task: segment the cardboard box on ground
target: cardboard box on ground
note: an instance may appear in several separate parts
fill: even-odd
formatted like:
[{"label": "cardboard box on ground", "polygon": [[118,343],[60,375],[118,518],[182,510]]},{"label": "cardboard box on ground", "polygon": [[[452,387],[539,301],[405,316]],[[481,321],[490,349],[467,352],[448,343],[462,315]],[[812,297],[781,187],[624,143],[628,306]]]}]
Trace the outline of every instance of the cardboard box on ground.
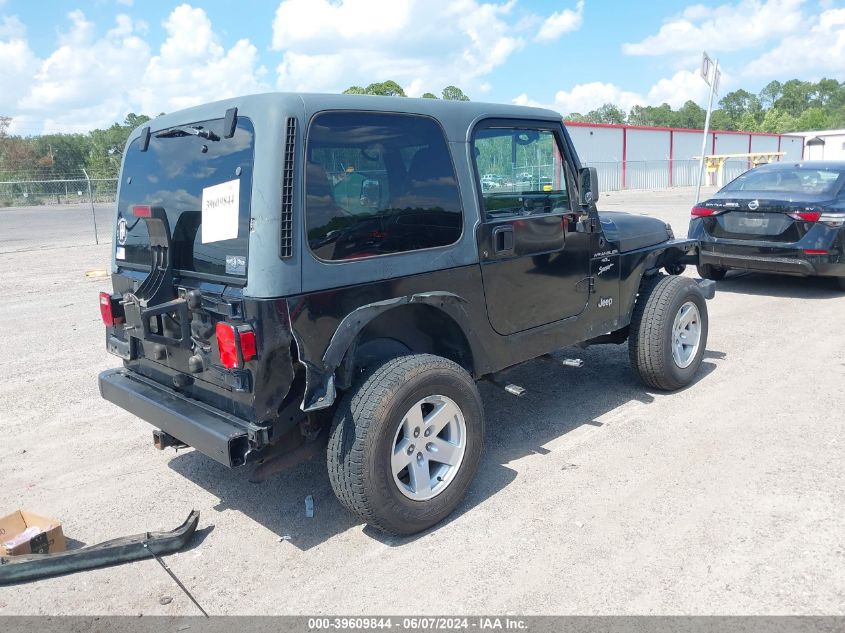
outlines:
[{"label": "cardboard box on ground", "polygon": [[64,551],[66,546],[61,524],[58,520],[48,518],[23,510],[19,510],[0,519],[0,556],[10,556],[34,553],[51,553]]}]

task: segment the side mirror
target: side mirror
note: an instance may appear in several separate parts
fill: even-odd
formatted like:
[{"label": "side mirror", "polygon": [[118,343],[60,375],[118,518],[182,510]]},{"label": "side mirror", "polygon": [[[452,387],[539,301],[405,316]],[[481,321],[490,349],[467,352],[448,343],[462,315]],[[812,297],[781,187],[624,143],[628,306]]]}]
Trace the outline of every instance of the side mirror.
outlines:
[{"label": "side mirror", "polygon": [[599,193],[597,169],[594,167],[587,167],[581,169],[579,173],[579,196],[580,204],[584,206],[588,206],[596,203],[599,198]]}]

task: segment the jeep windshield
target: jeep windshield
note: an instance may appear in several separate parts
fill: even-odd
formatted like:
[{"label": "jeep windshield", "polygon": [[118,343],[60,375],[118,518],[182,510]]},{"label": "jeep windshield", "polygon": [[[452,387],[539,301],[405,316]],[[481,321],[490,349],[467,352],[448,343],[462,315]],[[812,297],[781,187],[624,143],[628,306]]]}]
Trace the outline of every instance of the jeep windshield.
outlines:
[{"label": "jeep windshield", "polygon": [[173,127],[151,134],[147,150],[142,151],[143,138],[137,138],[128,146],[121,176],[120,194],[117,207],[117,229],[115,237],[115,255],[118,266],[144,270],[151,266],[150,243],[146,222],[135,215],[133,206],[163,207],[168,220],[174,269],[180,274],[209,279],[224,279],[228,283],[245,283],[248,246],[253,163],[254,133],[252,121],[239,116],[233,137],[225,138],[222,118]]}]

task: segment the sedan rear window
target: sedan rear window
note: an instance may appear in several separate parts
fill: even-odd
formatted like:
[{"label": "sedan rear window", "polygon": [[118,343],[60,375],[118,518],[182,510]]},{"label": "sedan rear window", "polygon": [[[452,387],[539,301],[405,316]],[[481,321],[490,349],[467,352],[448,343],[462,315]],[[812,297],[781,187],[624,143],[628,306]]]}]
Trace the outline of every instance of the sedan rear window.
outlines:
[{"label": "sedan rear window", "polygon": [[787,192],[809,194],[822,194],[835,193],[842,185],[845,176],[845,172],[839,170],[818,168],[808,168],[796,166],[792,168],[766,169],[757,169],[746,172],[724,187],[723,191]]}]

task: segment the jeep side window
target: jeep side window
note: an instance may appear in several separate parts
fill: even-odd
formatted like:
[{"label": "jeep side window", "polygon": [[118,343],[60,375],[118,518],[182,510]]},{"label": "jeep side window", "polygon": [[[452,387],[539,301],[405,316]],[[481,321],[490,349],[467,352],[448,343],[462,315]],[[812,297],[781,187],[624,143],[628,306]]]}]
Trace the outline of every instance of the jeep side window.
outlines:
[{"label": "jeep side window", "polygon": [[482,193],[485,212],[488,219],[520,215],[536,215],[546,213],[564,213],[570,211],[571,207],[566,184],[565,165],[553,132],[549,130],[540,130],[509,128],[487,128],[478,130],[473,141],[473,149],[475,156],[476,173]]},{"label": "jeep side window", "polygon": [[318,258],[331,261],[345,260],[445,246],[458,241],[462,231],[462,207],[452,160],[442,130],[435,121],[421,116],[365,112],[326,112],[316,116],[309,129],[305,179],[306,201],[306,229],[310,247]]}]

